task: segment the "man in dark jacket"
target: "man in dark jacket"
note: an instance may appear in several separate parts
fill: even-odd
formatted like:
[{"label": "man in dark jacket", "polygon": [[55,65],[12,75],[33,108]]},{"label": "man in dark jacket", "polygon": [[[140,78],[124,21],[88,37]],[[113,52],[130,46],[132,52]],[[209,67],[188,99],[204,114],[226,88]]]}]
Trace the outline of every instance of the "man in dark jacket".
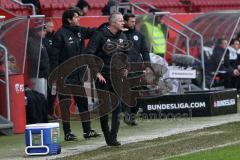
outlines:
[{"label": "man in dark jacket", "polygon": [[[53,48],[52,53],[50,57],[51,63],[51,68],[55,68],[60,64],[66,61],[72,57],[83,54],[84,44],[84,40],[91,37],[95,31],[95,29],[87,28],[79,26],[79,14],[77,10],[73,9],[68,9],[63,13],[62,20],[63,25],[56,33],[53,40]],[[63,100],[70,99],[70,96],[63,95],[59,95],[59,100],[67,104],[61,103],[61,110],[63,122],[63,128],[65,136],[65,140],[68,141],[76,140],[78,138],[71,132],[70,125],[70,113],[69,109],[71,104]],[[66,78],[65,82],[66,84],[83,86],[83,81],[84,83],[83,77],[87,67],[83,67],[74,71]],[[74,99],[77,105],[78,109],[80,113],[88,111],[88,102],[86,92],[85,94],[85,90],[82,96],[74,96]],[[81,116],[82,121],[82,125],[84,134],[83,133],[84,138],[87,138],[99,136],[97,132],[91,129],[90,123],[90,119],[86,120]]]},{"label": "man in dark jacket", "polygon": [[[127,66],[127,60],[122,57],[117,58],[117,62],[112,59],[119,53],[120,49],[119,47],[127,41],[126,35],[122,31],[124,22],[123,17],[121,13],[113,13],[109,18],[109,27],[104,27],[94,34],[90,41],[86,52],[89,54],[93,54],[97,56],[103,60],[104,64],[103,68],[101,72],[96,74],[97,77],[96,86],[97,89],[117,93],[111,81],[113,70],[116,71],[117,77],[114,77],[121,79],[122,76],[122,75],[126,77],[127,73],[126,64]],[[100,109],[100,115],[102,112],[102,110],[107,110],[112,113],[112,120],[111,129],[109,128],[108,121],[108,113],[102,115],[100,119],[102,131],[103,131],[107,145],[112,146],[116,146],[121,145],[117,140],[117,135],[120,123],[119,116],[120,112],[120,108],[118,104],[114,108],[110,108],[111,104],[113,104],[113,99],[109,98],[111,94],[107,95],[98,94],[99,101],[104,99],[108,101],[107,105]],[[113,60],[112,64],[115,66],[111,66],[111,62]],[[123,51],[124,54],[126,54],[126,52]],[[126,67],[119,67],[124,66]]]},{"label": "man in dark jacket", "polygon": [[[233,84],[233,78],[239,76],[240,74],[237,68],[233,68],[230,60],[229,57],[230,54],[228,49],[227,48],[228,41],[224,39],[218,39],[216,43],[216,47],[213,49],[213,53],[210,60],[209,64],[209,68],[206,69],[206,72],[208,76],[209,74],[212,79],[214,74],[218,71],[217,74],[219,76],[224,80],[224,85],[227,89],[228,88]],[[220,67],[218,68],[218,67],[220,64]]]},{"label": "man in dark jacket", "polygon": [[49,74],[49,57],[47,51],[47,50],[44,44],[41,44],[41,39],[45,37],[46,33],[46,31],[43,24],[39,24],[39,25],[34,27],[30,29],[29,33],[28,42],[27,55],[28,59],[27,64],[28,62],[29,77],[31,81],[32,85],[32,89],[38,92],[43,94],[47,100],[47,78]]},{"label": "man in dark jacket", "polygon": [[[149,50],[147,46],[145,41],[145,37],[138,31],[135,28],[136,22],[136,18],[134,14],[129,13],[124,15],[125,27],[128,28],[128,31],[123,32],[126,34],[128,40],[132,42],[133,43],[133,47],[130,50],[128,56],[128,61],[131,62],[150,62]],[[132,125],[132,126],[136,125],[136,120],[135,122],[136,116],[137,111],[138,113],[138,105],[135,107],[129,107],[124,105],[125,107],[125,115],[124,120],[128,125]],[[135,72],[133,73],[128,75],[129,77],[133,77],[141,75],[142,74],[144,74],[140,72]]]},{"label": "man in dark jacket", "polygon": [[[47,20],[45,23],[46,34],[42,41],[42,42],[46,48],[47,50],[48,56],[51,57],[53,45],[53,40],[55,32],[54,31],[54,25],[52,21],[51,20]],[[56,95],[54,91],[48,86],[47,98],[48,102],[48,119],[50,120],[57,119],[57,117],[55,117],[53,108],[56,97]],[[50,73],[52,70],[52,68],[50,68]],[[51,63],[51,62],[52,61],[48,62]]]},{"label": "man in dark jacket", "polygon": [[46,33],[45,37],[43,38],[43,42],[47,50],[48,54],[50,54],[52,50],[53,42],[53,38],[55,33],[54,31],[54,27],[53,22],[49,20],[50,21],[46,21],[45,25]]}]

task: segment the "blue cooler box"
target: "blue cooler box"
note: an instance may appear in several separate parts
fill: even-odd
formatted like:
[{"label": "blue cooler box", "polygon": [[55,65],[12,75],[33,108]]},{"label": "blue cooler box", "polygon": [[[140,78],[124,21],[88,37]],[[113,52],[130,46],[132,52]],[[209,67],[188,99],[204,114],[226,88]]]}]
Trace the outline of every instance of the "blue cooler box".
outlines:
[{"label": "blue cooler box", "polygon": [[28,155],[52,155],[61,153],[61,147],[59,143],[60,135],[59,123],[40,123],[36,124],[26,125],[26,130],[25,134],[26,140],[26,144],[25,153]]}]

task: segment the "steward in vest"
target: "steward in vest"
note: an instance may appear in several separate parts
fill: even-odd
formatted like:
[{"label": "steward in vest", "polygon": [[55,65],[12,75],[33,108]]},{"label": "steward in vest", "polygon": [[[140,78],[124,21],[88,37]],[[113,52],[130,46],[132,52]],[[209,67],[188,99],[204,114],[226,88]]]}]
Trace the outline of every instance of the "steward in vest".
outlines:
[{"label": "steward in vest", "polygon": [[[162,15],[158,15],[153,15],[153,17],[147,20],[143,23],[143,32],[146,38],[146,43],[147,41],[148,45],[152,52],[160,56],[164,57],[164,55],[166,52],[167,47],[166,46],[167,26],[163,23],[162,19]],[[155,20],[153,24],[153,19],[154,17],[154,16],[155,16]],[[154,12],[156,12],[155,9]],[[159,12],[158,10],[157,12]]]}]

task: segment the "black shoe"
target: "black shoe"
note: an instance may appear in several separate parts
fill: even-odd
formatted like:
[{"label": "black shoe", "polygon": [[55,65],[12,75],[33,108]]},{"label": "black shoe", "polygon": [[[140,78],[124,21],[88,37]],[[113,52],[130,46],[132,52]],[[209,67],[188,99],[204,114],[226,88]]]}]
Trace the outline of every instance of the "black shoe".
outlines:
[{"label": "black shoe", "polygon": [[83,136],[86,140],[87,139],[93,137],[97,137],[101,136],[101,134],[96,132],[95,130],[91,130],[87,133],[84,133]]},{"label": "black shoe", "polygon": [[124,117],[123,121],[124,119],[124,121],[127,125],[131,125],[130,118],[130,117],[125,114]]},{"label": "black shoe", "polygon": [[131,126],[137,126],[137,124],[134,120],[132,123],[131,121]]},{"label": "black shoe", "polygon": [[71,133],[67,133],[64,138],[66,142],[67,141],[76,141],[77,140],[77,136],[70,132]]},{"label": "black shoe", "polygon": [[121,144],[119,141],[115,140],[113,141],[107,142],[107,145],[110,146],[120,146]]}]

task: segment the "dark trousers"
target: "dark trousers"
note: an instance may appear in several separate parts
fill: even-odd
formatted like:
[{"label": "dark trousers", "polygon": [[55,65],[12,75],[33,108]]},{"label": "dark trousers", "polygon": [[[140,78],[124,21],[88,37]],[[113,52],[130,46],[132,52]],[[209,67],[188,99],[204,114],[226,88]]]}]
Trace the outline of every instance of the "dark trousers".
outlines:
[{"label": "dark trousers", "polygon": [[48,85],[48,92],[47,90],[48,96],[47,94],[48,108],[48,113],[49,115],[53,115],[54,113],[54,104],[56,97],[56,95],[52,95],[51,90],[51,89]]},{"label": "dark trousers", "polygon": [[224,86],[226,88],[236,88],[238,91],[239,93],[240,83],[240,78],[237,76],[230,75],[225,77]]},{"label": "dark trousers", "polygon": [[[70,125],[70,112],[71,98],[72,97],[68,96],[59,95],[60,104],[61,108],[61,112],[63,128],[64,134],[71,132]],[[82,125],[83,131],[84,133],[88,133],[91,129],[90,122],[90,115],[85,111],[88,111],[88,101],[87,97],[74,96],[74,99],[77,105],[78,109],[80,113],[86,112],[87,113],[83,115],[85,116],[81,116]],[[85,94],[86,96],[86,93]]]},{"label": "dark trousers", "polygon": [[[111,129],[109,127],[108,120],[109,118],[108,114],[105,114],[100,117],[101,128],[103,132],[106,142],[109,142],[117,140],[117,134],[119,129],[120,123],[120,110],[119,103],[112,111],[110,110],[112,114],[112,118]],[[97,89],[108,91],[114,93],[113,87],[109,78],[105,77],[107,82],[105,83],[107,84],[101,83],[97,80],[97,81],[95,84]],[[109,105],[111,105],[112,100],[111,99],[108,95],[104,94],[99,95],[98,93],[98,96],[99,100],[103,100],[101,99],[107,100]],[[103,106],[106,107],[110,107],[108,106]]]},{"label": "dark trousers", "polygon": [[[131,122],[135,121],[137,112],[138,112],[140,104],[138,102],[136,106],[127,106],[126,104],[122,103],[122,108],[124,112],[125,110],[125,120]],[[128,76],[128,78],[132,78],[135,77],[140,76],[144,73],[142,72],[133,72],[135,73],[130,73]],[[146,87],[138,86],[131,89],[135,91],[140,90],[144,90],[148,89]],[[130,99],[134,99],[135,98],[130,96],[132,95],[128,95],[128,96]],[[140,86],[140,81],[139,80],[139,84]],[[130,85],[129,88],[130,90]]]}]

